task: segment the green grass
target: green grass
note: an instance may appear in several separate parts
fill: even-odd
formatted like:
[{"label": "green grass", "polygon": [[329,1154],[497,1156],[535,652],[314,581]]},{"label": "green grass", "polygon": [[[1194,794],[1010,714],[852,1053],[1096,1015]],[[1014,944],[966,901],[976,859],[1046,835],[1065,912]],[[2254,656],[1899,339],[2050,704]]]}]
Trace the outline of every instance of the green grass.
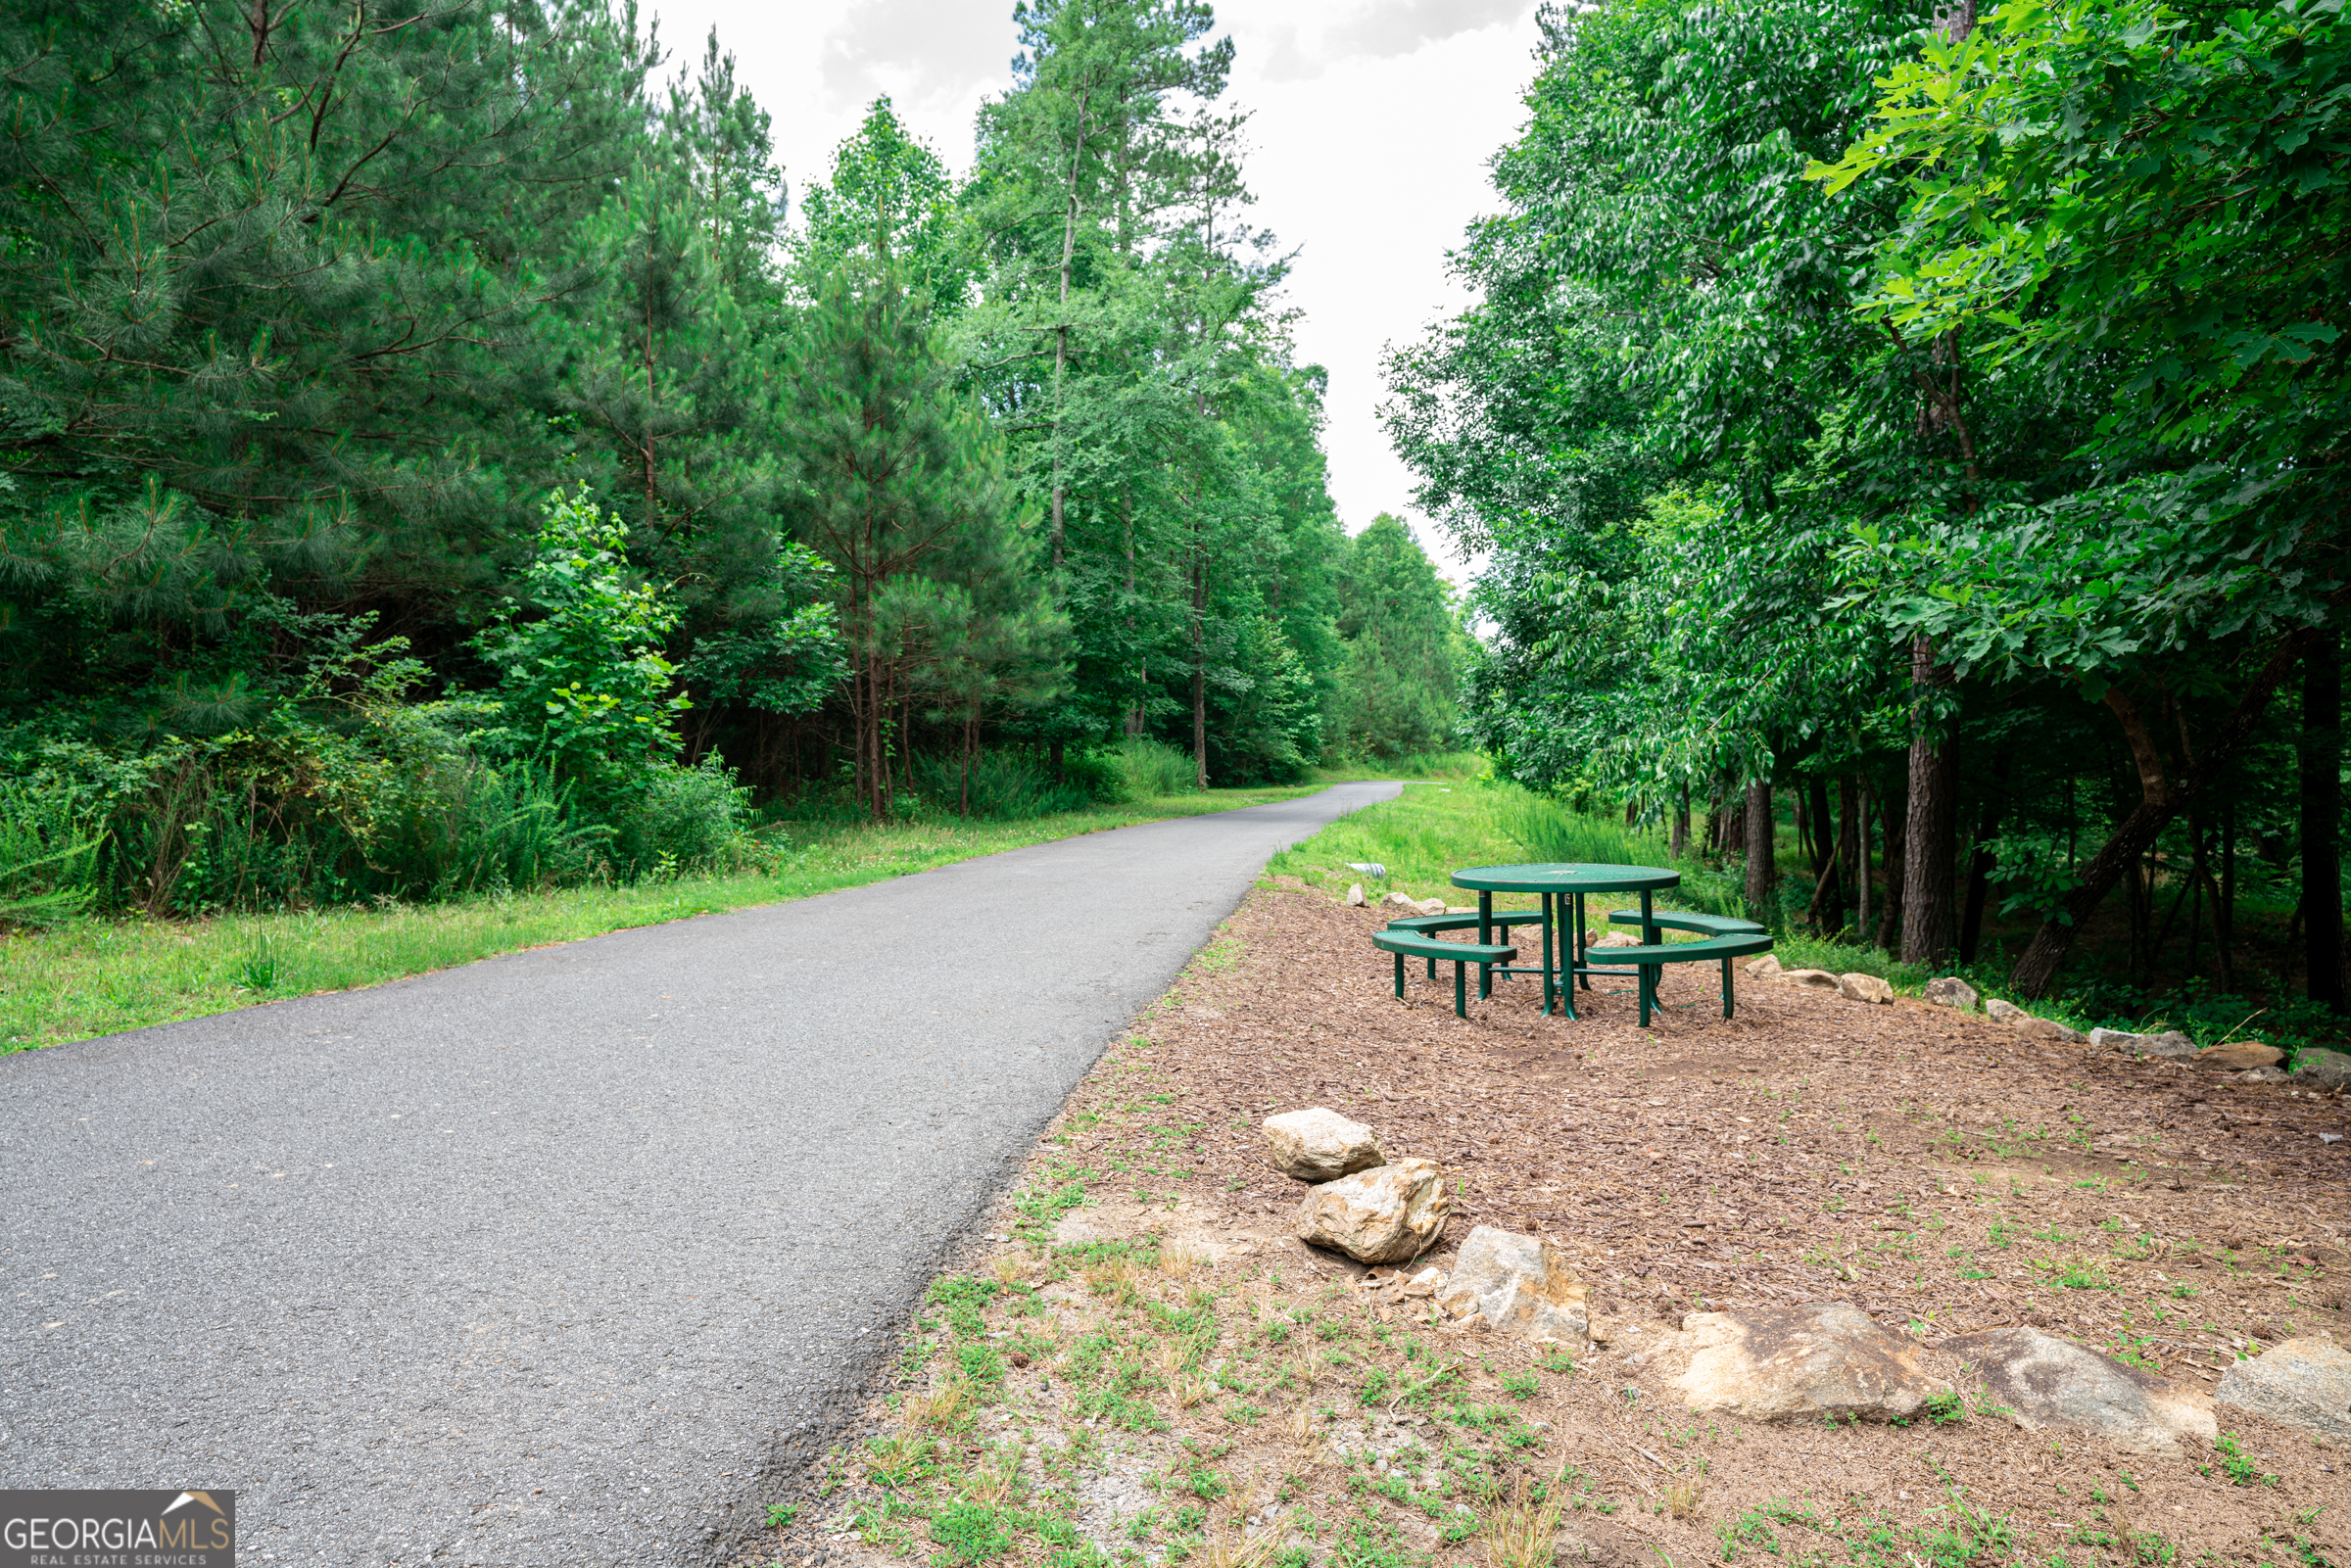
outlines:
[{"label": "green grass", "polygon": [[1181,794],[1012,823],[926,823],[885,827],[790,825],[792,845],[781,871],[475,898],[438,904],[223,916],[190,924],[143,920],[88,920],[0,935],[0,1053],[51,1045],[308,994],[362,987],[502,954],[696,916],[812,896],[1042,841],[1149,822],[1294,798],[1324,786],[1320,782],[1298,786]]},{"label": "green grass", "polygon": [[[1556,802],[1516,786],[1471,776],[1441,774],[1429,782],[1410,783],[1402,796],[1332,823],[1304,843],[1273,858],[1267,876],[1290,876],[1313,885],[1341,889],[1360,881],[1372,901],[1394,891],[1418,899],[1440,897],[1463,907],[1474,903],[1474,894],[1450,884],[1452,872],[1481,865],[1568,860],[1671,866],[1668,847],[1651,835],[1624,832],[1604,820],[1575,814]],[[1656,897],[1656,908],[1720,912],[1727,907],[1724,875],[1686,860],[1683,886]],[[1383,879],[1349,870],[1349,862],[1379,863],[1387,869]],[[1532,905],[1530,897],[1502,899],[1504,909]]]}]

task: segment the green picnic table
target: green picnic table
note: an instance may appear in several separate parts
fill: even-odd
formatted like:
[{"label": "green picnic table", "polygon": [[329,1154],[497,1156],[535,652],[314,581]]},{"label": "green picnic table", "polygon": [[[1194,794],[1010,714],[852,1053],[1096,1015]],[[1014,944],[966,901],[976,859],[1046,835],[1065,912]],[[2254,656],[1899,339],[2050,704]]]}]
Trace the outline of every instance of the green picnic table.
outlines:
[{"label": "green picnic table", "polygon": [[[1596,893],[1638,893],[1642,943],[1656,946],[1661,938],[1653,909],[1653,894],[1679,886],[1679,873],[1659,868],[1598,864],[1551,863],[1479,867],[1454,873],[1451,882],[1478,893],[1478,942],[1489,943],[1495,892],[1535,893],[1539,899],[1542,957],[1541,967],[1493,966],[1498,974],[1541,974],[1544,988],[1542,1012],[1551,1013],[1555,994],[1568,1018],[1576,1018],[1572,994],[1576,984],[1590,990],[1592,974],[1645,977],[1637,969],[1596,968],[1585,961],[1586,895]],[[1560,961],[1554,964],[1556,927]],[[1650,1002],[1649,987],[1644,982],[1642,1001]],[[1642,1008],[1644,1024],[1649,1008]]]}]

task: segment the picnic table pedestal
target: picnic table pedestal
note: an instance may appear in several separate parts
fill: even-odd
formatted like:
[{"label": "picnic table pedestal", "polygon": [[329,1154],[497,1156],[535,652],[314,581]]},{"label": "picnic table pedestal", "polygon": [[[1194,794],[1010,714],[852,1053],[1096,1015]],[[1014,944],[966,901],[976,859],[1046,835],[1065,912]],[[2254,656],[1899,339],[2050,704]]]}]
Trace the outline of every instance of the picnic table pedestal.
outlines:
[{"label": "picnic table pedestal", "polygon": [[[1590,975],[1628,974],[1639,979],[1639,970],[1599,969],[1585,961],[1586,914],[1583,897],[1593,893],[1639,893],[1643,944],[1655,944],[1660,930],[1652,921],[1654,892],[1679,886],[1679,873],[1657,868],[1613,865],[1559,863],[1480,867],[1454,873],[1451,883],[1478,892],[1479,943],[1490,943],[1494,892],[1535,893],[1538,897],[1542,939],[1541,968],[1495,966],[1497,974],[1540,974],[1543,980],[1543,1014],[1550,1014],[1556,996],[1567,1018],[1576,1018],[1572,993],[1578,983],[1590,990]],[[1555,965],[1555,927],[1560,953]]]}]

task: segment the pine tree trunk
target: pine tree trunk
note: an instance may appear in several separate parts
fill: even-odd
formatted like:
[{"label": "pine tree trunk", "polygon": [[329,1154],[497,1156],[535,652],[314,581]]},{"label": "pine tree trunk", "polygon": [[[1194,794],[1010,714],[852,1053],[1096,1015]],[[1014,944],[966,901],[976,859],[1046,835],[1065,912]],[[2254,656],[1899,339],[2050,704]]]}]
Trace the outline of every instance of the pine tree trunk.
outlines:
[{"label": "pine tree trunk", "polygon": [[2339,638],[2330,634],[2316,640],[2303,656],[2303,718],[2300,744],[2300,830],[2304,954],[2307,997],[2338,1014],[2346,1012],[2339,840],[2342,685]]},{"label": "pine tree trunk", "polygon": [[1673,826],[1671,841],[1671,852],[1678,861],[1686,852],[1691,830],[1691,807],[1689,786],[1685,784],[1679,787],[1678,803]]},{"label": "pine tree trunk", "polygon": [[1771,786],[1767,782],[1754,782],[1748,784],[1744,832],[1746,863],[1745,896],[1750,918],[1776,925],[1777,914],[1774,834]]}]

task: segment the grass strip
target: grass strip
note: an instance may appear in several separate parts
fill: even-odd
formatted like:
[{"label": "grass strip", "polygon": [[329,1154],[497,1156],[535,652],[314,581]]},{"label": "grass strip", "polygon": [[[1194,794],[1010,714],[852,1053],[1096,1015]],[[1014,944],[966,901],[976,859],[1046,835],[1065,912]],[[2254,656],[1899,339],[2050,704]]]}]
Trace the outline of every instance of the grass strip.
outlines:
[{"label": "grass strip", "polygon": [[1165,796],[1018,822],[787,827],[792,840],[777,871],[465,898],[443,903],[223,915],[196,922],[91,920],[0,935],[0,1054],[74,1041],[296,996],[362,987],[507,953],[706,914],[813,896],[1035,843],[1157,821],[1235,809],[1316,793],[1329,782]]}]

